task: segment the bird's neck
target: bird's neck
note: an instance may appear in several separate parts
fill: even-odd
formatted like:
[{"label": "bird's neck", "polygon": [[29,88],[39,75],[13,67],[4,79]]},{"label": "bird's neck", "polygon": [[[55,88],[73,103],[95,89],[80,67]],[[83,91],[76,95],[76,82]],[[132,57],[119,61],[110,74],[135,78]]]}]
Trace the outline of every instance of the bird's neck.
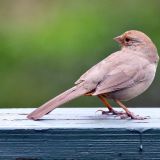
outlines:
[{"label": "bird's neck", "polygon": [[129,53],[138,55],[143,57],[150,61],[151,63],[155,63],[157,64],[159,60],[159,56],[157,50],[157,49],[154,44],[153,45],[149,45],[149,47],[143,46],[143,47],[141,46],[137,47],[139,46],[133,47],[122,47],[122,49],[124,52],[128,52]]},{"label": "bird's neck", "polygon": [[157,49],[153,43],[151,43],[151,44],[146,47],[145,46],[144,53],[148,58],[148,60],[152,63],[156,63],[157,64],[159,60],[159,57]]}]

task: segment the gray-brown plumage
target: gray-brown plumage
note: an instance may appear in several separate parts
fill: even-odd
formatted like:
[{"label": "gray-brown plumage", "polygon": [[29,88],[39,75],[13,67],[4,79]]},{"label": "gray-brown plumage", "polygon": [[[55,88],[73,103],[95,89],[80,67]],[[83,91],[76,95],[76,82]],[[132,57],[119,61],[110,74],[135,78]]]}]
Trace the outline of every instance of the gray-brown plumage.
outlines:
[{"label": "gray-brown plumage", "polygon": [[[47,102],[37,109],[28,115],[29,119],[37,120],[57,107],[71,100],[83,95],[98,96],[104,104],[108,107],[109,111],[115,114],[122,114],[124,113],[119,113],[114,110],[111,105],[107,102],[106,98],[112,99],[126,111],[126,115],[134,119],[143,119],[143,117],[136,116],[125,107],[121,102],[122,101],[129,100],[139,95],[145,91],[151,84],[154,79],[159,58],[156,47],[149,37],[143,33],[139,31],[132,30],[126,32],[120,36],[116,37],[115,39],[121,46],[121,50],[114,53],[109,56],[94,66],[85,73],[75,82],[75,86]],[[107,112],[102,111],[106,114]]]}]

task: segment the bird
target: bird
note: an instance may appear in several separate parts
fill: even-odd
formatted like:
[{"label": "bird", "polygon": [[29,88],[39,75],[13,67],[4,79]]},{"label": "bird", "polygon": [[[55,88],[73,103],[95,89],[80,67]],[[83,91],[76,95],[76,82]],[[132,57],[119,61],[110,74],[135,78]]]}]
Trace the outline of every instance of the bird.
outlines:
[{"label": "bird", "polygon": [[[72,100],[81,96],[97,96],[108,109],[108,111],[103,111],[102,109],[102,114],[107,114],[109,113],[117,115],[124,115],[125,114],[128,118],[138,120],[142,120],[146,118],[135,114],[128,109],[127,106],[122,103],[122,101],[127,101],[133,99],[147,90],[153,81],[155,76],[159,58],[157,49],[155,45],[149,37],[144,33],[140,31],[136,30],[129,30],[118,36],[113,39],[120,45],[120,50],[117,51],[111,54],[101,61],[92,67],[87,71],[76,81],[74,86],[61,94],[50,100],[35,110],[28,115],[27,118],[33,120],[37,120],[49,113],[56,108],[67,102]],[[119,112],[113,109],[113,108],[108,101],[110,99],[120,106],[125,112]]]}]

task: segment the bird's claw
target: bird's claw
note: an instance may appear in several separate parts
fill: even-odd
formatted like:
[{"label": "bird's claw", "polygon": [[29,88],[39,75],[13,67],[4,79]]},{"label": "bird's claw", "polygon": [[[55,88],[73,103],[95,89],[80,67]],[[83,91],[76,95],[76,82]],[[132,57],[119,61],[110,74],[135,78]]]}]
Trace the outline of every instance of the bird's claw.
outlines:
[{"label": "bird's claw", "polygon": [[110,114],[120,116],[126,113],[123,113],[125,112],[113,110],[105,111],[100,109],[95,112],[99,112],[99,110],[102,114],[103,115],[112,115]]},{"label": "bird's claw", "polygon": [[124,117],[124,115],[121,116],[121,119],[126,119],[130,117],[131,119],[136,120],[142,120],[149,119],[151,117],[149,116],[143,117],[138,115],[134,115],[131,111],[130,113],[126,113]]},{"label": "bird's claw", "polygon": [[134,113],[130,112],[131,113],[127,113],[120,111],[113,110],[105,111],[100,109],[95,112],[99,112],[99,110],[102,114],[103,115],[113,115],[120,116],[121,119],[126,119],[131,118],[133,120],[143,120],[148,119],[151,117],[149,116],[143,117],[138,115],[134,115]]}]

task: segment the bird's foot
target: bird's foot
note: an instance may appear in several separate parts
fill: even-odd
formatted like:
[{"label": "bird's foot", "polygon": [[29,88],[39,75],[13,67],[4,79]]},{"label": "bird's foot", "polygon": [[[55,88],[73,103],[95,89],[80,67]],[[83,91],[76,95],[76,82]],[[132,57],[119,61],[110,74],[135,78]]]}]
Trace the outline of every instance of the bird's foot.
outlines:
[{"label": "bird's foot", "polygon": [[122,120],[123,119],[126,119],[130,117],[131,119],[136,120],[144,120],[150,118],[149,116],[144,117],[137,115],[133,114],[135,113],[130,112],[128,113],[126,113],[120,116]]},{"label": "bird's foot", "polygon": [[108,111],[100,110],[95,111],[98,112],[100,111],[102,114],[103,115],[113,115],[122,116],[124,113],[125,115],[125,113],[121,111],[117,111],[113,109]]},{"label": "bird's foot", "polygon": [[102,114],[103,115],[113,115],[120,116],[121,119],[126,119],[130,118],[134,120],[143,120],[151,118],[148,116],[144,117],[137,115],[133,114],[135,113],[130,112],[126,113],[121,111],[117,111],[113,109],[108,111],[100,110],[95,111],[98,112],[100,111]]}]

